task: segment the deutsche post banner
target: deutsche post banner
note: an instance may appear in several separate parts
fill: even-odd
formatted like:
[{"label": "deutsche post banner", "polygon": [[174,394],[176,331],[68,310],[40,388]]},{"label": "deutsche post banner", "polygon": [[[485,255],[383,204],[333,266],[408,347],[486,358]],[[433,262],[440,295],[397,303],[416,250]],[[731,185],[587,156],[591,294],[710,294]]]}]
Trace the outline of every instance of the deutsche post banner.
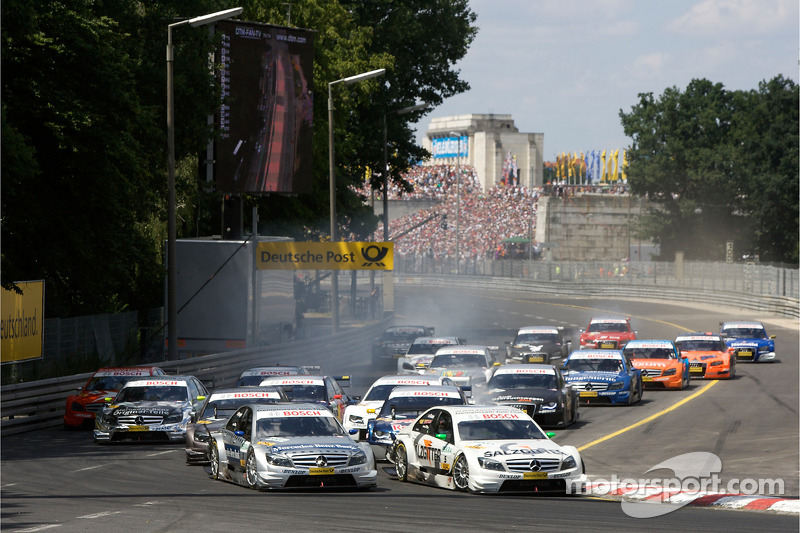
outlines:
[{"label": "deutsche post banner", "polygon": [[389,242],[259,242],[258,246],[257,269],[262,270],[393,270],[393,243]]},{"label": "deutsche post banner", "polygon": [[42,358],[43,348],[44,294],[44,281],[24,281],[15,283],[21,289],[22,294],[10,290],[2,289],[2,298],[0,302],[0,362],[5,363]]}]

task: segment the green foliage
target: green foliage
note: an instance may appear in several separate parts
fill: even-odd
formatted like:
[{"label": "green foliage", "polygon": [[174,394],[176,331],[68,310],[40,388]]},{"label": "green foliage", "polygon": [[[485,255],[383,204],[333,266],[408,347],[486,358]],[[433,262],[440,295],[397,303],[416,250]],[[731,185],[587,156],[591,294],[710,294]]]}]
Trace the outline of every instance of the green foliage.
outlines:
[{"label": "green foliage", "polygon": [[[99,2],[92,0],[10,0],[2,2],[2,284],[29,279],[46,279],[46,315],[71,316],[155,307],[163,304],[163,250],[166,237],[166,74],[165,49],[169,23],[239,5],[245,9],[240,19],[285,26],[287,4],[279,0],[249,0],[235,3],[219,0],[167,0],[159,2]],[[349,185],[361,183],[367,169],[378,169],[382,161],[381,128],[383,113],[424,100],[435,104],[468,88],[451,66],[464,55],[475,33],[466,0],[391,2],[299,0],[291,4],[291,25],[315,30],[313,166],[312,193],[298,198],[275,195],[244,197],[246,220],[252,207],[258,207],[262,232],[313,240],[329,235],[327,85],[332,81],[382,67],[389,75],[349,86],[334,86],[338,209],[342,235],[368,236],[378,222]],[[205,120],[214,113],[220,96],[208,69],[208,55],[216,44],[207,27],[181,26],[173,30],[176,162],[177,232],[179,238],[219,234],[221,197],[200,175],[199,155],[214,134]],[[408,123],[424,113],[392,117],[388,120],[395,173],[423,153],[414,143]]]},{"label": "green foliage", "polygon": [[656,100],[651,93],[639,95],[639,102],[627,113],[619,112],[624,130],[634,141],[628,152],[629,165],[627,172],[632,193],[650,197],[659,207],[639,220],[638,235],[660,243],[662,258],[672,258],[675,251],[684,251],[687,258],[717,260],[724,258],[725,241],[733,240],[738,254],[758,253],[762,260],[797,262],[798,221],[797,210],[798,186],[797,85],[780,77],[761,84],[758,91],[728,91],[721,85],[703,79],[691,81],[685,91],[670,87]]}]

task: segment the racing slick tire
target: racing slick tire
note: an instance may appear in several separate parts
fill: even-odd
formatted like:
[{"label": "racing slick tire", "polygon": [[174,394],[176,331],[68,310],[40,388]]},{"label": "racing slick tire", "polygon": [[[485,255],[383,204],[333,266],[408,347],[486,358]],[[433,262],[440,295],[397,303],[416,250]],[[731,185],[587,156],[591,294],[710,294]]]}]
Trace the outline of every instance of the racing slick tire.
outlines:
[{"label": "racing slick tire", "polygon": [[690,381],[690,377],[688,373],[688,371],[684,371],[684,375],[682,379],[681,386],[679,390],[683,390],[688,387],[689,387]]},{"label": "racing slick tire", "polygon": [[216,441],[211,441],[209,448],[209,457],[211,473],[210,472],[210,477],[215,480],[218,480],[220,476],[220,471],[219,452],[217,446]]},{"label": "racing slick tire", "polygon": [[403,482],[407,481],[408,475],[408,462],[407,451],[403,443],[397,445],[395,453],[395,467],[398,479]]},{"label": "racing slick tire", "polygon": [[736,371],[736,361],[735,356],[731,358],[730,366],[729,379],[733,379],[735,377]]},{"label": "racing slick tire", "polygon": [[245,470],[245,474],[244,476],[247,487],[254,490],[259,490],[258,481],[257,462],[254,451],[250,448],[246,457]]},{"label": "racing slick tire", "polygon": [[455,460],[452,473],[453,475],[453,482],[457,490],[462,491],[469,491],[469,469],[466,457],[462,454]]}]

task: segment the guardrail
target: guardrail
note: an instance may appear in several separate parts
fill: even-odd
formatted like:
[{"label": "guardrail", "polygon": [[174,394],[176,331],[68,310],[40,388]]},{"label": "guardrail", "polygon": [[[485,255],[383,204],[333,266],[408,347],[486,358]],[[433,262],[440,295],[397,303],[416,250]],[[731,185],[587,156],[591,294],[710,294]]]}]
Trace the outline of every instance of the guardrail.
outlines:
[{"label": "guardrail", "polygon": [[713,291],[696,288],[615,284],[604,284],[554,281],[540,282],[524,278],[474,276],[424,275],[407,275],[396,275],[395,284],[400,285],[423,285],[427,287],[438,287],[512,291],[558,295],[602,297],[611,299],[620,298],[643,298],[712,304],[772,313],[787,317],[800,317],[800,300],[790,297],[746,294],[732,291]]},{"label": "guardrail", "polygon": [[[331,354],[361,349],[372,342],[391,322],[391,316],[380,321],[342,331],[336,334],[299,341],[197,357],[188,359],[152,363],[169,373],[179,375],[186,374],[195,376],[211,387],[232,385],[241,372],[249,368],[274,364],[293,364],[297,361],[307,364],[326,364]],[[75,375],[4,386],[0,390],[0,431],[5,436],[62,425],[66,399],[83,386],[93,373]]]}]

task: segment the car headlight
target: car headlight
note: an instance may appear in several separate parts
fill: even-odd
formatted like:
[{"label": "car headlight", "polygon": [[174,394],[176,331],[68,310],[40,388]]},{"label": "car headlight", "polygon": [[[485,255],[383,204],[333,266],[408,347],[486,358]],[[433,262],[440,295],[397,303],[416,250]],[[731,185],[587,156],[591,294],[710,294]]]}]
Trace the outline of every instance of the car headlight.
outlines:
[{"label": "car headlight", "polygon": [[723,362],[721,361],[715,361],[711,363],[710,362],[710,366],[719,366],[723,364]]},{"label": "car headlight", "polygon": [[559,405],[557,401],[552,401],[554,402],[550,402],[542,404],[540,409],[543,410],[552,410],[556,409]]},{"label": "car headlight", "polygon": [[502,463],[494,459],[482,457],[478,457],[478,462],[481,467],[488,470],[501,471],[506,471]]},{"label": "car headlight", "polygon": [[168,424],[178,423],[182,421],[184,417],[183,413],[174,413],[165,417],[163,423]]},{"label": "car headlight", "polygon": [[77,402],[72,402],[71,406],[71,410],[77,412],[82,412],[86,411],[86,410],[83,405]]},{"label": "car headlight", "polygon": [[373,433],[376,438],[380,438],[385,436],[389,434],[389,433],[383,431],[377,430],[375,430],[374,433]]},{"label": "car headlight", "polygon": [[367,456],[363,451],[359,451],[351,456],[348,465],[351,466],[363,464],[367,463]]},{"label": "car headlight", "polygon": [[761,353],[766,353],[770,351],[770,347],[766,345],[765,345],[758,347],[758,352]]},{"label": "car headlight", "polygon": [[283,467],[292,467],[293,465],[291,461],[287,456],[281,455],[274,455],[266,454],[266,459],[267,463],[274,466]]},{"label": "car headlight", "polygon": [[625,385],[625,381],[618,381],[613,383],[607,388],[610,390],[619,390],[623,389]]},{"label": "car headlight", "polygon": [[571,468],[575,468],[577,464],[575,459],[574,457],[570,455],[562,462],[562,470],[571,469]]},{"label": "car headlight", "polygon": [[349,415],[349,422],[355,424],[363,424],[364,422],[363,417],[361,416],[353,415]]},{"label": "car headlight", "polygon": [[661,374],[664,376],[671,376],[676,374],[676,368],[671,368],[666,370]]},{"label": "car headlight", "polygon": [[210,436],[206,433],[202,432],[198,432],[196,431],[194,436],[194,440],[198,442],[206,443],[210,442]]}]

